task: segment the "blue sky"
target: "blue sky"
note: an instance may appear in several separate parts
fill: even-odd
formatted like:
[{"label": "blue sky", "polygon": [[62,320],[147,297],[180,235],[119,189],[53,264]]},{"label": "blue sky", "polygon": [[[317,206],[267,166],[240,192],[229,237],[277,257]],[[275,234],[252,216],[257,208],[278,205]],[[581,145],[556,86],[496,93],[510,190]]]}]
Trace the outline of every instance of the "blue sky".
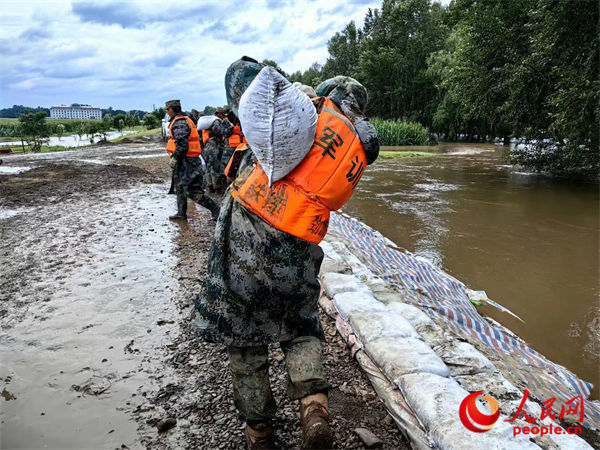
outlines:
[{"label": "blue sky", "polygon": [[150,110],[154,104],[158,107],[170,98],[180,98],[184,109],[201,109],[206,105],[221,105],[225,103],[223,81],[225,70],[231,62],[243,55],[276,60],[285,71],[305,70],[315,61],[324,62],[327,57],[327,41],[334,32],[341,30],[350,19],[362,24],[367,8],[379,8],[381,1],[357,0],[302,1],[287,0],[237,1],[198,1],[101,0],[93,1],[67,0],[3,0],[0,11],[0,107],[22,104],[28,106],[46,106],[79,102],[104,107]]}]

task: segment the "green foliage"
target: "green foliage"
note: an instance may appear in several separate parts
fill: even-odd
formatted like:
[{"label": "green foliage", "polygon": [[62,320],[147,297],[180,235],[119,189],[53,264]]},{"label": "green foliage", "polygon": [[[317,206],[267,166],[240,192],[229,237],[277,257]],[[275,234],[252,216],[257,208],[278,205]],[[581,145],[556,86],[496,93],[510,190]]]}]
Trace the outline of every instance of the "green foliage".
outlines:
[{"label": "green foliage", "polygon": [[42,111],[36,113],[24,114],[19,117],[20,127],[19,131],[23,140],[27,141],[31,151],[34,152],[40,152],[43,144],[48,136],[48,132],[46,124],[46,113]]},{"label": "green foliage", "polygon": [[448,139],[455,139],[462,135],[468,139],[483,139],[522,137],[536,140],[533,148],[514,150],[512,160],[538,170],[561,174],[599,174],[600,96],[598,23],[600,14],[596,1],[520,0],[453,0],[447,8],[432,0],[382,0],[381,8],[367,11],[362,29],[351,22],[341,31],[334,34],[328,42],[329,57],[323,67],[316,63],[307,70],[292,73],[289,79],[313,86],[334,75],[349,75],[365,85],[369,93],[368,115],[420,123]]},{"label": "green foliage", "polygon": [[13,105],[12,107],[0,109],[0,118],[18,118],[24,114],[28,114],[40,112],[45,112],[45,115],[48,116],[51,114],[48,108],[44,108],[39,106],[36,108],[27,107],[22,105]]},{"label": "green foliage", "polygon": [[147,114],[144,116],[143,123],[149,131],[151,129],[158,128],[160,125],[160,121],[155,115],[151,114]]},{"label": "green foliage", "polygon": [[63,124],[58,124],[56,128],[56,133],[60,141],[60,138],[64,135],[65,127]]},{"label": "green foliage", "polygon": [[430,139],[429,131],[419,123],[413,122],[392,121],[375,118],[371,121],[377,131],[380,140],[380,144],[384,146],[426,145],[429,143]]}]

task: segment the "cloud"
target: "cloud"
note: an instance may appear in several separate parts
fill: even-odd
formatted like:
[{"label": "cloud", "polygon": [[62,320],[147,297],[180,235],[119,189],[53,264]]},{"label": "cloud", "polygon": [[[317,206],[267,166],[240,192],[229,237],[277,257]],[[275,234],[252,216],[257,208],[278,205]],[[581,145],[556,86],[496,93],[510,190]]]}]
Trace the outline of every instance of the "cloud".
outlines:
[{"label": "cloud", "polygon": [[[16,104],[43,105],[77,102],[122,109],[150,109],[153,103],[160,104],[171,97],[180,98],[186,107],[201,109],[206,105],[221,105],[225,103],[224,74],[230,63],[245,54],[260,59],[273,59],[288,73],[307,69],[315,60],[323,64],[327,57],[327,40],[350,21],[362,22],[368,6],[350,4],[344,0],[331,0],[324,6],[319,19],[319,3],[296,0],[230,0],[180,0],[176,2],[160,0],[130,0],[118,2],[114,0],[28,0],[24,2],[9,2],[0,13],[0,45],[1,61],[0,107]],[[375,0],[369,6],[378,7],[381,0]]]},{"label": "cloud", "polygon": [[184,5],[178,2],[166,2],[159,6],[151,4],[137,4],[130,1],[122,2],[113,1],[94,3],[83,1],[75,1],[72,6],[72,12],[83,21],[107,25],[118,25],[124,28],[142,29],[154,23],[171,22],[180,20],[195,21],[202,23],[216,11],[216,5],[203,3],[199,5]]},{"label": "cloud", "polygon": [[85,22],[90,22],[107,25],[119,25],[125,28],[143,28],[146,24],[143,20],[140,13],[133,8],[130,3],[124,2],[112,2],[104,4],[99,4],[84,2],[75,2],[72,6],[73,13]]},{"label": "cloud", "polygon": [[19,39],[23,39],[25,40],[32,41],[44,39],[49,38],[51,35],[47,29],[37,28],[29,28],[21,33],[19,36]]}]

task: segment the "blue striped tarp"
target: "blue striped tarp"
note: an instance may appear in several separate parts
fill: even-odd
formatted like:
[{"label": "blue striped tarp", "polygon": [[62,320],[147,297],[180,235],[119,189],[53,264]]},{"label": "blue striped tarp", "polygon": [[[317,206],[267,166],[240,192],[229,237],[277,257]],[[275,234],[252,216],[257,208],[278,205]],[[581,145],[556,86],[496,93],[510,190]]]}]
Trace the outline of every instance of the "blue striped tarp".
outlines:
[{"label": "blue striped tarp", "polygon": [[[541,401],[547,400],[543,393],[554,392],[558,403],[563,403],[578,395],[587,400],[591,392],[592,384],[582,380],[567,369],[549,360],[502,327],[486,321],[469,300],[466,285],[439,269],[425,259],[399,248],[392,242],[376,231],[359,221],[339,213],[332,213],[329,229],[329,233],[351,243],[353,252],[374,274],[390,283],[402,286],[410,290],[419,292],[419,306],[429,311],[431,316],[445,324],[456,333],[470,341],[479,341],[499,354],[501,358],[511,357],[520,362],[522,368],[519,372],[527,381],[529,390]],[[600,408],[597,402],[585,401],[585,425],[600,429]]]}]

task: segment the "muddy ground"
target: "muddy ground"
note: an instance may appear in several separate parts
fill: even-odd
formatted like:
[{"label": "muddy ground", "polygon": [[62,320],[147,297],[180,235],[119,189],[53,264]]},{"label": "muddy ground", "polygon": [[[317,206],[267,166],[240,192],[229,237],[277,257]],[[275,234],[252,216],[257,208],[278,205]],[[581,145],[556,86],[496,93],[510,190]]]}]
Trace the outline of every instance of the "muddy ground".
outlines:
[{"label": "muddy ground", "polygon": [[[170,223],[167,218],[175,209],[175,198],[167,196],[169,173],[163,144],[155,138],[57,153],[5,157],[0,174],[0,384],[0,448],[244,448],[243,426],[233,407],[226,353],[223,346],[204,343],[193,337],[189,320],[204,273],[214,225],[208,212],[190,203],[188,224]],[[352,430],[361,426],[374,432],[388,449],[409,447],[337,334],[333,322],[323,315],[327,341],[324,352],[327,377],[334,386],[329,399],[337,448],[360,448],[362,444]],[[301,440],[296,403],[286,399],[283,355],[277,345],[272,348],[271,380],[279,408],[276,423],[276,443],[283,448],[298,447]],[[156,425],[169,417],[177,420],[175,427],[159,433]]]}]

